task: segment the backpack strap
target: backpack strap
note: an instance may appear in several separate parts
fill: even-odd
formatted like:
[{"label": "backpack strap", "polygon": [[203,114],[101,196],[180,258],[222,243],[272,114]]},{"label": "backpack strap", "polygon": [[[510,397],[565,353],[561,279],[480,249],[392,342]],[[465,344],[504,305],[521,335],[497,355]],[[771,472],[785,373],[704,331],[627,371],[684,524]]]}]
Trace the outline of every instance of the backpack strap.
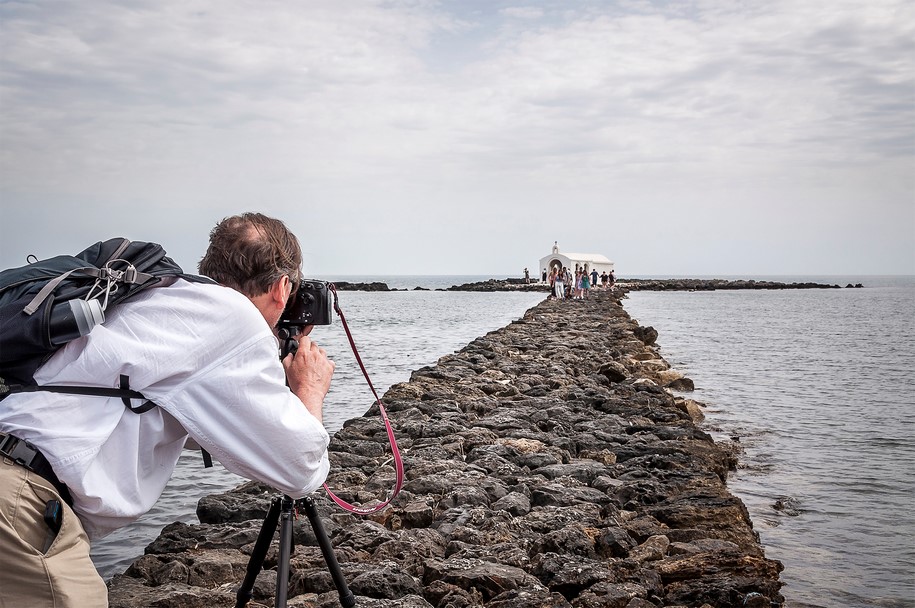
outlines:
[{"label": "backpack strap", "polygon": [[84,267],[71,270],[66,272],[47,282],[38,293],[23,310],[24,314],[31,315],[37,311],[40,306],[44,301],[58,286],[62,282],[71,274],[75,272],[79,272],[93,277],[93,271],[95,271],[94,277],[98,278],[98,270],[91,267]]},{"label": "backpack strap", "polygon": [[[44,392],[105,397],[109,398],[120,397],[129,411],[138,414],[142,414],[156,406],[154,402],[146,399],[142,393],[130,389],[127,375],[122,375],[120,379],[121,388],[113,388],[82,386],[58,385],[30,385],[16,384],[8,385],[4,383],[0,386],[0,401],[11,394],[19,393]],[[137,407],[133,407],[130,402],[131,399],[144,400],[143,404]]]},{"label": "backpack strap", "polygon": [[[120,397],[128,410],[136,414],[142,414],[157,406],[154,402],[147,400],[140,392],[129,390],[129,377],[121,374],[120,379],[121,388],[110,388],[52,385],[39,386],[35,385],[7,385],[0,377],[0,402],[10,394],[42,391],[49,392],[90,396],[113,397]],[[211,454],[204,449],[200,448],[205,468],[212,468],[213,462]],[[130,402],[131,399],[141,399],[145,402],[137,407],[133,407]]]},{"label": "backpack strap", "polygon": [[120,257],[120,256],[129,246],[131,242],[129,239],[123,238],[121,242],[117,248],[112,254],[106,262],[110,262]]},{"label": "backpack strap", "polygon": [[[144,396],[140,393],[129,389],[129,377],[124,374],[120,374],[120,388],[125,393],[122,397],[122,401],[127,409],[136,414],[142,414],[156,406],[156,404],[149,400],[146,400]],[[141,405],[137,407],[132,407],[130,400],[132,398],[142,399],[146,401]],[[129,395],[137,395],[137,397],[132,397]]]}]

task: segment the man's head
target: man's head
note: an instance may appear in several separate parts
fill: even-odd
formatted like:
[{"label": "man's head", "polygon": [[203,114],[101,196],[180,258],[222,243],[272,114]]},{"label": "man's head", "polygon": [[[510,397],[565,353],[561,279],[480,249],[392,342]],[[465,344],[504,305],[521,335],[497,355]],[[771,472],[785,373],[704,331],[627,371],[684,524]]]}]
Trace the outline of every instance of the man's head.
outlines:
[{"label": "man's head", "polygon": [[198,265],[199,272],[226,286],[233,288],[250,298],[264,315],[271,327],[276,324],[290,294],[301,282],[301,270],[302,256],[299,242],[281,221],[256,213],[246,213],[226,218],[214,227],[210,234],[209,247]]}]

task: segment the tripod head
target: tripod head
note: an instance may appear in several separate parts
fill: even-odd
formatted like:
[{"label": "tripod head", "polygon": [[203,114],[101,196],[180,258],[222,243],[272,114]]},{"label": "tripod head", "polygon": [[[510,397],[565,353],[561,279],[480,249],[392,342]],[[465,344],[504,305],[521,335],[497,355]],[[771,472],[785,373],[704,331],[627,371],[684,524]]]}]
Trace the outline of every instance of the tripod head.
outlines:
[{"label": "tripod head", "polygon": [[302,331],[300,326],[290,325],[283,325],[282,320],[278,326],[277,335],[280,341],[280,360],[284,359],[289,354],[296,354],[298,347],[298,343],[295,339]]}]

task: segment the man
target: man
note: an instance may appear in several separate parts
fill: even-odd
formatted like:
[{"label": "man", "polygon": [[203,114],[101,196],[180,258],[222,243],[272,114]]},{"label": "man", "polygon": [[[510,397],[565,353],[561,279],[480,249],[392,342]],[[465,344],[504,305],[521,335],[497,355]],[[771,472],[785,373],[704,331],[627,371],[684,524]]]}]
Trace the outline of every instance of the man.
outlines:
[{"label": "man", "polygon": [[[280,361],[274,329],[290,297],[301,280],[301,251],[297,240],[280,221],[253,212],[225,219],[211,231],[209,248],[198,266],[201,273],[215,279],[220,285],[195,283],[178,278],[148,290],[108,313],[105,323],[56,352],[34,375],[38,384],[115,386],[121,374],[129,375],[130,385],[158,406],[140,415],[127,410],[122,400],[41,392],[11,395],[1,403],[0,438],[23,449],[27,440],[51,467],[41,475],[4,457],[0,467],[0,606],[107,607],[107,589],[89,558],[89,542],[131,522],[151,508],[164,488],[189,437],[234,473],[268,484],[297,499],[321,486],[329,469],[326,448],[330,440],[321,423],[323,403],[335,368],[324,351],[303,334],[297,352]],[[60,503],[60,519],[45,513]]]}]

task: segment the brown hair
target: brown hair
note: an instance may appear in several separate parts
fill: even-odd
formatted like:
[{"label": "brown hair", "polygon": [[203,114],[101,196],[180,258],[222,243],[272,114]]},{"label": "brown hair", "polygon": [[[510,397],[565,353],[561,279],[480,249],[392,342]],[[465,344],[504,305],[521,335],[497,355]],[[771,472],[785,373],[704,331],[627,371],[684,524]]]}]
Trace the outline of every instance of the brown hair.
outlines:
[{"label": "brown hair", "polygon": [[274,282],[289,275],[295,289],[301,280],[302,253],[298,240],[280,220],[273,219],[259,213],[245,213],[226,218],[217,224],[210,233],[208,249],[198,265],[198,272],[251,297],[265,293]]}]

